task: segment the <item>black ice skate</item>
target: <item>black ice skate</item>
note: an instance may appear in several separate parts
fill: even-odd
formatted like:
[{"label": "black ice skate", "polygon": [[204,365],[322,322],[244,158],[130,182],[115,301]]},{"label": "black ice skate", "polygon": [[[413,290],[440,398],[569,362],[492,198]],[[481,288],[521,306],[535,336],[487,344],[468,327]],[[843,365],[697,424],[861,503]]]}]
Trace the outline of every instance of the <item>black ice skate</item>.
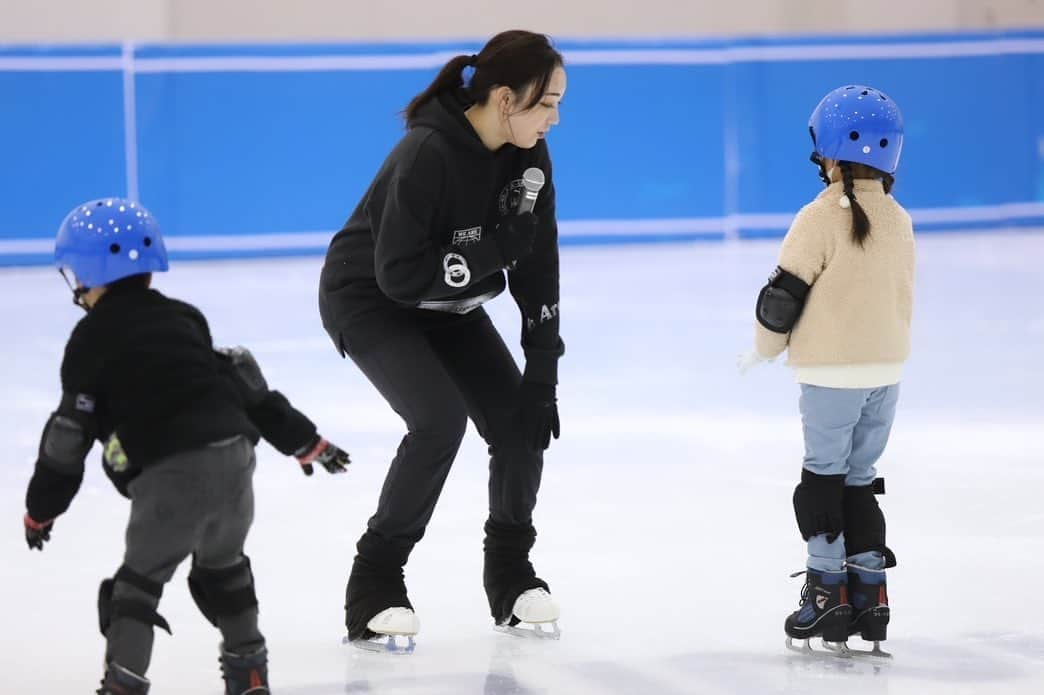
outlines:
[{"label": "black ice skate", "polygon": [[[789,649],[807,654],[821,654],[811,647],[811,639],[818,636],[822,639],[824,648],[832,655],[842,655],[849,632],[852,610],[848,600],[848,576],[845,570],[833,572],[808,569],[803,572],[806,576],[806,582],[802,589],[799,609],[788,616],[785,622],[786,645]],[[805,640],[802,646],[793,644],[795,639]],[[801,571],[790,576],[800,576]]]},{"label": "black ice skate", "polygon": [[267,676],[267,650],[264,646],[257,650],[248,654],[237,654],[226,651],[222,648],[220,660],[222,673],[226,686],[225,695],[270,695]]},{"label": "black ice skate", "polygon": [[887,628],[890,618],[890,609],[888,603],[885,569],[875,570],[856,565],[848,564],[848,573],[849,593],[853,610],[852,619],[849,626],[849,635],[858,635],[867,642],[874,642],[871,650],[847,649],[848,653],[857,656],[870,656],[890,659],[892,655],[880,649],[880,642],[887,640]]},{"label": "black ice skate", "polygon": [[100,689],[96,691],[97,695],[147,695],[150,685],[148,680],[115,663],[109,663]]}]

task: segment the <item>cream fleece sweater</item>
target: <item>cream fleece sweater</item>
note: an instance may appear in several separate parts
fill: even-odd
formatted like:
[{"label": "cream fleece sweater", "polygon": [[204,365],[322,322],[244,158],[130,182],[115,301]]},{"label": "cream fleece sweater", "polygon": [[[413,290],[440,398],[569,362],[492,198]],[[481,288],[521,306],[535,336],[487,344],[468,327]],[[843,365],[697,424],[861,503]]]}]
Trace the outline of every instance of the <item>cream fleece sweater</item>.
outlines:
[{"label": "cream fleece sweater", "polygon": [[762,356],[770,359],[788,349],[788,365],[795,367],[798,382],[840,388],[869,388],[899,382],[902,365],[909,355],[915,260],[914,236],[910,216],[891,196],[884,193],[881,181],[858,179],[854,182],[854,194],[870,220],[871,232],[862,249],[851,240],[852,211],[839,205],[844,190],[840,182],[832,184],[797,214],[783,242],[778,265],[811,285],[803,311],[790,334],[773,333],[756,322],[755,347]]}]

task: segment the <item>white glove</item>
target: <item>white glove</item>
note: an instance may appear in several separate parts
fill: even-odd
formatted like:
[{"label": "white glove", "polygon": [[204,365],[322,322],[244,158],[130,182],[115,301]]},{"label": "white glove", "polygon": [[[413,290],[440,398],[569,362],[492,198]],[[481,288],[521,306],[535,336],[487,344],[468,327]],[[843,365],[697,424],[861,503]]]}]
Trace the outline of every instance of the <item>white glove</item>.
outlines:
[{"label": "white glove", "polygon": [[771,362],[773,358],[766,358],[760,355],[754,348],[744,353],[739,354],[737,357],[736,365],[740,375],[743,375],[753,367],[762,362]]}]

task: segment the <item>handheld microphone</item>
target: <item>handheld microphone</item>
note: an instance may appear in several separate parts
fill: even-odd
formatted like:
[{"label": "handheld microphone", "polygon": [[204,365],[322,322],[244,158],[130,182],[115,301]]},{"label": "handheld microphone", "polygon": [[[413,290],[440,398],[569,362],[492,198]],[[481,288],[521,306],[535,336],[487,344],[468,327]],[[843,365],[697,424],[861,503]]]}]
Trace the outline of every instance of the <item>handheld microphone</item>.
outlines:
[{"label": "handheld microphone", "polygon": [[[519,215],[532,212],[535,206],[538,195],[545,183],[545,175],[539,168],[533,167],[529,167],[523,173],[522,179],[523,189],[522,194],[515,213]],[[517,266],[517,261],[514,261],[507,266],[508,271],[514,270]]]},{"label": "handheld microphone", "polygon": [[516,211],[517,214],[522,214],[533,211],[539,193],[545,183],[545,175],[539,168],[533,167],[529,167],[523,173],[522,182],[524,190]]}]

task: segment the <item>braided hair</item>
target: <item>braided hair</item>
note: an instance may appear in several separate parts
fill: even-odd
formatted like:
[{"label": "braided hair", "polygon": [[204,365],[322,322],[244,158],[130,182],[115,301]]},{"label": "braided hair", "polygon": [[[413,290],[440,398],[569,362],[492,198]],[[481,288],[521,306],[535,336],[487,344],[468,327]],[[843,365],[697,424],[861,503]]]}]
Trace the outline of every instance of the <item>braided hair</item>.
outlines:
[{"label": "braided hair", "polygon": [[[894,184],[894,176],[869,166],[845,161],[839,161],[838,165],[841,171],[844,194],[842,201],[842,207],[850,207],[852,214],[852,241],[862,248],[870,235],[871,225],[868,216],[856,197],[854,189],[854,180],[858,174],[859,178],[867,178],[880,180],[885,194],[890,194]],[[821,167],[821,176],[825,178],[825,174]]]},{"label": "braided hair", "polygon": [[844,192],[849,202],[852,215],[852,240],[862,248],[870,233],[870,222],[865,212],[855,196],[854,187],[854,180],[851,162],[840,162],[839,166],[841,170]]}]

